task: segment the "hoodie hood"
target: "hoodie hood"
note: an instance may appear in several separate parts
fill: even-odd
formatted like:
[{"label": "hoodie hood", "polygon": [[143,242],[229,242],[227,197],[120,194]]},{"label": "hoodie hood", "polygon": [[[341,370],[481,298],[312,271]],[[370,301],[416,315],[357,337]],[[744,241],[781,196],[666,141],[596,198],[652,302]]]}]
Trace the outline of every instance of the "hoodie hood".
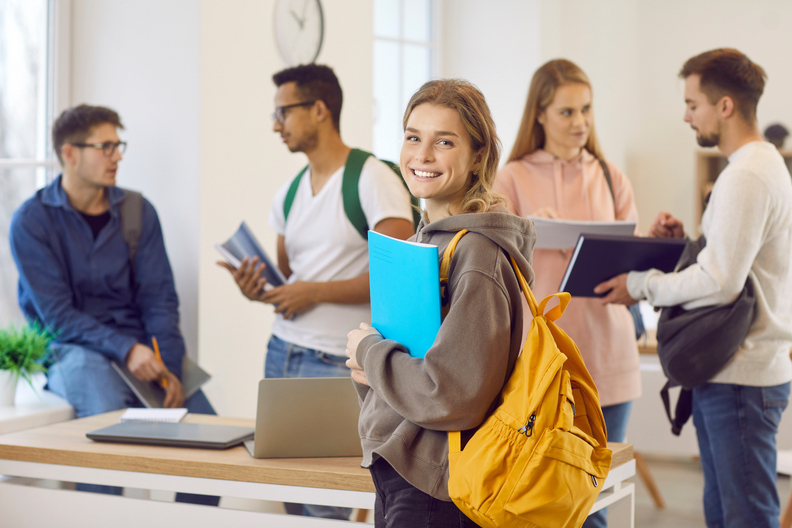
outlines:
[{"label": "hoodie hood", "polygon": [[423,218],[418,227],[415,240],[420,243],[444,232],[449,235],[447,241],[445,236],[431,242],[439,245],[441,254],[444,248],[457,232],[463,229],[485,236],[513,257],[530,286],[534,285],[534,273],[531,265],[533,252],[536,241],[536,234],[533,222],[527,219],[515,215],[503,207],[490,212],[482,213],[469,213],[455,215],[427,224]]}]

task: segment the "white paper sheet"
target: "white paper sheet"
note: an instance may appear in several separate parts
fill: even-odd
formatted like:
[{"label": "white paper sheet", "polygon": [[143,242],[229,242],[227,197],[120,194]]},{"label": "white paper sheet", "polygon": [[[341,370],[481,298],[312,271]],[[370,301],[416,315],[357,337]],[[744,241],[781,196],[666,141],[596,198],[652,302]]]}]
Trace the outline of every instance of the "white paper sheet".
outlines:
[{"label": "white paper sheet", "polygon": [[620,236],[630,236],[634,234],[636,223],[627,221],[619,221],[609,222],[558,220],[528,216],[527,218],[533,221],[537,232],[537,240],[536,249],[570,249],[575,247],[581,234],[609,235]]}]

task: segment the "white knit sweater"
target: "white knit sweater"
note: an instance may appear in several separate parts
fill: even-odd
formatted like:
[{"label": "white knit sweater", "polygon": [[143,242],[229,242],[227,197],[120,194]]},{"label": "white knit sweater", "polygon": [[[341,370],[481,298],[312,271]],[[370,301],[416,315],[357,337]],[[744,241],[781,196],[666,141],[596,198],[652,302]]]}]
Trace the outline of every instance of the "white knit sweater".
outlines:
[{"label": "white knit sweater", "polygon": [[629,273],[627,289],[634,299],[647,299],[653,306],[671,306],[681,304],[687,309],[733,302],[741,291],[748,275],[752,278],[757,296],[756,314],[748,335],[732,361],[710,381],[752,386],[772,386],[792,380],[792,363],[789,358],[792,345],[792,269],[790,265],[792,254],[792,180],[783,159],[774,146],[761,140],[744,145],[729,157],[729,164],[718,177],[702,219],[702,229],[707,241],[695,264],[680,272],[665,274],[657,270]]}]

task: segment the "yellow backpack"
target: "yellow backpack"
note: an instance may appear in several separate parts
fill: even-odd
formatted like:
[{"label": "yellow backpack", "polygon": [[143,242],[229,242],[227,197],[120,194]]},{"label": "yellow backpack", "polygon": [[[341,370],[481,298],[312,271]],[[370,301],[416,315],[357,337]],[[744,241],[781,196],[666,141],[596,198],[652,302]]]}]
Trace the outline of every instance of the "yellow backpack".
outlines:
[{"label": "yellow backpack", "polygon": [[[575,343],[554,323],[562,315],[570,300],[569,293],[559,293],[546,297],[539,305],[513,258],[512,264],[534,318],[513,372],[502,390],[497,408],[476,431],[463,450],[460,432],[449,432],[449,495],[465,515],[482,527],[532,527],[549,528],[580,527],[585,520],[608,474],[612,456],[606,445],[606,429],[597,390]],[[448,269],[457,243],[467,230],[458,233],[445,251],[441,268],[441,285],[447,283]],[[559,298],[559,305],[545,313],[546,306],[553,297]]]}]

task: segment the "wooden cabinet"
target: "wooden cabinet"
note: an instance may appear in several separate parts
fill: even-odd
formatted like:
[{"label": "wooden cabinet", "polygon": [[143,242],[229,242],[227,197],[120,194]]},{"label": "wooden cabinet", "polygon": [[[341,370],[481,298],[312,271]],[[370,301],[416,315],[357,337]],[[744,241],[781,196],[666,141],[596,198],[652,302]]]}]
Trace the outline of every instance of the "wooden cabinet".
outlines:
[{"label": "wooden cabinet", "polygon": [[[706,206],[706,200],[710,193],[718,176],[729,162],[726,158],[718,149],[713,148],[705,150],[697,150],[696,155],[696,221],[700,225],[703,212]],[[784,149],[779,151],[784,158],[789,169],[792,173],[792,149]]]}]

